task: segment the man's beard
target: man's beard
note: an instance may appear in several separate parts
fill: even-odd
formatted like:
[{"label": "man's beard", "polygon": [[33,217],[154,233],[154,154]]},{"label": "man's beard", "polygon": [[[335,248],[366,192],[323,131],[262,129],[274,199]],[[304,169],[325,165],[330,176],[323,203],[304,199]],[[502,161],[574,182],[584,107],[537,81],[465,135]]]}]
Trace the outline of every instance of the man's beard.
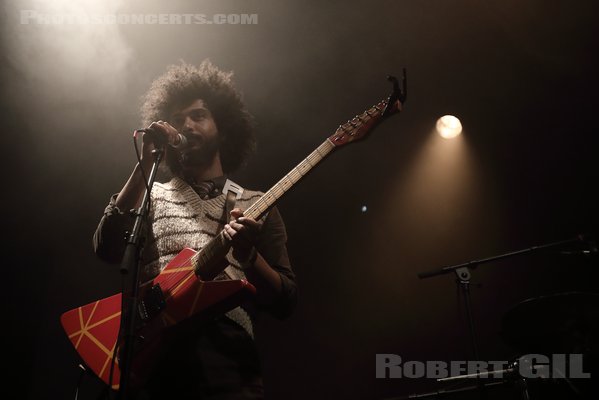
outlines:
[{"label": "man's beard", "polygon": [[194,141],[190,141],[189,148],[183,150],[179,159],[183,169],[194,169],[200,167],[209,167],[218,151],[219,143],[218,139],[215,137],[205,141],[199,145],[194,145]]},{"label": "man's beard", "polygon": [[169,168],[173,174],[183,176],[191,173],[195,170],[208,167],[211,165],[220,147],[220,142],[218,137],[214,137],[201,141],[193,137],[188,137],[188,144],[186,148],[179,152],[171,148],[167,148],[167,163]]}]

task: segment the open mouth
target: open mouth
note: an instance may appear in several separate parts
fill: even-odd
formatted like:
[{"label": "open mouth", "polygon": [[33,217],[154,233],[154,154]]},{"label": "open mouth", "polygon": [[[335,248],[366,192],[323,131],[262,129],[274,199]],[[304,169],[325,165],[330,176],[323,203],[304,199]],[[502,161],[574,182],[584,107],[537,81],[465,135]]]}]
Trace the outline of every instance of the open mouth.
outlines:
[{"label": "open mouth", "polygon": [[202,147],[204,141],[200,137],[189,134],[184,136],[187,138],[187,143],[186,150],[195,149]]}]

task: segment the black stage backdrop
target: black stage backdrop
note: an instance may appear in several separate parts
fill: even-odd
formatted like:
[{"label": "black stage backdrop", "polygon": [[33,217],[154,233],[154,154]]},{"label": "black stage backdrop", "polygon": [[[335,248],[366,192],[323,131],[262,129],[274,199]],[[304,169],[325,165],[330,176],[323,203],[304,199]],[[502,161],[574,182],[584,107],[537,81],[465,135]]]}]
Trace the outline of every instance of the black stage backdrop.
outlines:
[{"label": "black stage backdrop", "polygon": [[[599,65],[598,5],[595,1],[492,0],[368,1],[178,1],[46,2],[10,1],[3,3],[2,43],[3,217],[4,308],[7,312],[4,366],[10,371],[8,386],[23,398],[73,398],[79,373],[77,357],[58,321],[63,312],[119,291],[119,270],[94,258],[90,239],[110,195],[119,190],[135,163],[130,131],[139,127],[140,96],[167,65],[183,60],[195,64],[208,57],[221,68],[235,71],[235,80],[257,122],[259,148],[246,169],[232,178],[246,187],[266,190],[334,131],[338,125],[388,95],[387,75],[409,70],[409,96],[403,113],[385,122],[365,141],[342,148],[330,156],[278,203],[289,233],[289,249],[300,287],[300,301],[295,315],[281,323],[266,317],[258,321],[258,343],[263,356],[267,392],[272,399],[380,399],[447,388],[431,379],[375,379],[376,354],[391,353],[408,360],[473,360],[463,305],[452,274],[419,280],[417,272],[597,232]],[[503,316],[519,302],[535,297],[572,291],[597,292],[597,257],[567,255],[556,249],[489,263],[473,271],[472,302],[482,360],[511,360],[520,353],[501,336]],[[167,24],[61,23],[56,19],[43,22],[43,15],[74,12],[93,14],[226,14],[227,24]],[[451,142],[434,135],[435,121],[444,113],[459,116],[465,132]],[[94,399],[101,388],[90,378],[84,379],[79,398]],[[528,314],[548,318],[550,328],[563,326],[558,314]],[[258,15],[247,24],[236,23],[240,14]]]}]

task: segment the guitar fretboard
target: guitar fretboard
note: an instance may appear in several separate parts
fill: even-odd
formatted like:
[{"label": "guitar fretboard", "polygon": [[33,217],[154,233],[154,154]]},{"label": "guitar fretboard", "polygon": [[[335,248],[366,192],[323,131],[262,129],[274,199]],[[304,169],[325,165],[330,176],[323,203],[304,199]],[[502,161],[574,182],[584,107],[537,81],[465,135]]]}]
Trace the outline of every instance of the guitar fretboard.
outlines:
[{"label": "guitar fretboard", "polygon": [[[355,139],[354,135],[359,129],[370,130],[382,117],[383,109],[387,106],[387,101],[383,100],[366,111],[340,126],[334,135],[326,140],[255,202],[244,212],[244,216],[257,220],[265,214],[275,203],[282,196],[323,159],[336,148],[340,145],[337,141],[343,138],[348,141]],[[215,277],[219,268],[210,262],[219,257],[224,257],[231,247],[231,243],[227,240],[222,231],[208,243],[195,255],[191,259],[195,271],[200,275],[206,273]]]},{"label": "guitar fretboard", "polygon": [[[326,140],[307,157],[262,196],[244,212],[244,215],[253,219],[257,220],[284,194],[335,148],[337,147],[330,138]],[[353,120],[341,125],[339,129],[346,132],[351,131],[359,126],[366,125],[371,125],[380,119],[382,111],[386,105],[386,101],[384,100],[359,115]]]},{"label": "guitar fretboard", "polygon": [[[255,202],[244,212],[244,216],[257,220],[284,194],[335,148],[335,146],[328,138],[309,155]],[[196,263],[199,265],[205,265],[214,257],[219,253],[228,250],[227,242],[222,231],[199,252],[194,255],[191,260],[195,268],[197,268]]]},{"label": "guitar fretboard", "polygon": [[308,156],[262,196],[245,211],[244,215],[250,218],[257,220],[284,194],[335,148],[335,146],[328,138]]}]

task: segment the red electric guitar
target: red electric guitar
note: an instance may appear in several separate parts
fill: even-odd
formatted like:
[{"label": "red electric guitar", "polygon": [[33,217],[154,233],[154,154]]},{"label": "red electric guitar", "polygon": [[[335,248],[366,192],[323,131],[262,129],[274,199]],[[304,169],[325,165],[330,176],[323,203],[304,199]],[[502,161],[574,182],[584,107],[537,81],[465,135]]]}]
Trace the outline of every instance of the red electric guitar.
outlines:
[{"label": "red electric guitar", "polygon": [[[138,371],[145,365],[157,343],[167,329],[185,321],[216,313],[223,313],[240,305],[247,296],[255,293],[255,288],[245,280],[211,280],[227,267],[224,258],[231,246],[222,232],[198,252],[188,247],[181,251],[154,280],[144,283],[139,309],[140,325],[138,332],[144,339],[142,349],[136,349],[132,369],[134,378],[143,376]],[[86,365],[103,381],[114,389],[119,389],[120,371],[118,365],[118,356],[113,362],[121,320],[121,294],[117,294],[65,312],[61,317],[61,323],[68,337]],[[393,83],[393,93],[387,98],[343,124],[327,139],[244,212],[246,216],[257,220],[286,192],[326,156],[338,147],[364,137],[381,121],[401,111],[406,98],[406,76],[404,70],[402,91],[396,78],[388,77]]]}]

